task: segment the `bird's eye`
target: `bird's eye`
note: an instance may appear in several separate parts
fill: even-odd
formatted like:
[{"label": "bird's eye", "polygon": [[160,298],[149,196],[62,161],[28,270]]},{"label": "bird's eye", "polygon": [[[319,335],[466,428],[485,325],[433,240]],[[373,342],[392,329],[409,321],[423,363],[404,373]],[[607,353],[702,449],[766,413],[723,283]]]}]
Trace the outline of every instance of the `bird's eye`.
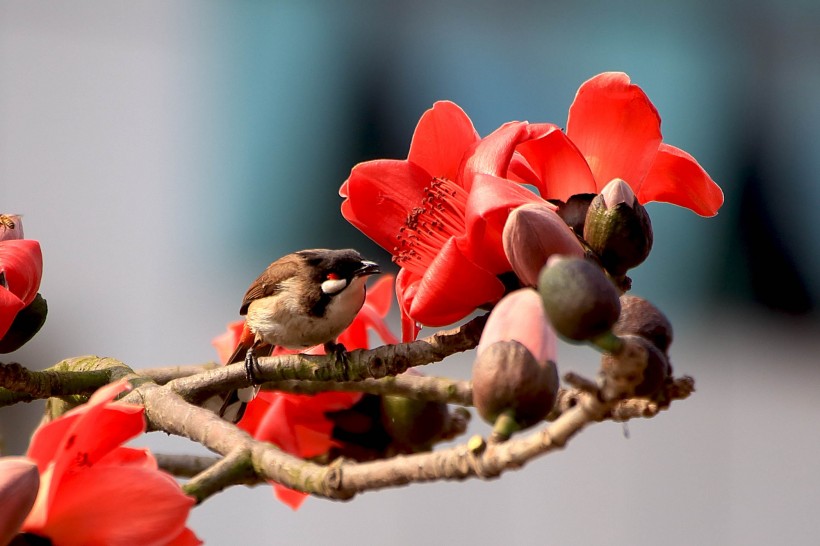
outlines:
[{"label": "bird's eye", "polygon": [[340,276],[337,274],[332,272],[327,274],[327,280],[336,280],[340,279]]}]

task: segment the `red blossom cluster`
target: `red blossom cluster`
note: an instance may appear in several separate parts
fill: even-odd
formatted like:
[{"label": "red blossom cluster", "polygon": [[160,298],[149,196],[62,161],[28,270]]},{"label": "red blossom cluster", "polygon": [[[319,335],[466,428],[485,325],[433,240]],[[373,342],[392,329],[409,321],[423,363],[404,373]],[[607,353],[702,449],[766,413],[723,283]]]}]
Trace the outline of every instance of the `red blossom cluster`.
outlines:
[{"label": "red blossom cluster", "polygon": [[[662,141],[659,114],[644,92],[623,73],[609,72],[593,77],[581,86],[570,108],[565,131],[550,123],[508,122],[481,139],[467,115],[453,102],[438,102],[422,116],[415,131],[406,160],[377,159],[356,165],[340,189],[342,216],[390,253],[401,268],[397,278],[397,293],[402,316],[403,340],[415,339],[420,325],[441,326],[457,321],[480,307],[495,304],[508,289],[500,279],[513,269],[501,239],[509,215],[520,206],[536,207],[542,218],[556,215],[556,201],[566,202],[576,194],[598,194],[612,179],[623,179],[641,202],[660,201],[682,206],[704,216],[715,216],[723,201],[723,192],[691,155]],[[581,252],[567,226],[556,218],[541,220],[551,228],[546,236],[558,242],[563,254]],[[538,194],[524,187],[533,186]]]}]

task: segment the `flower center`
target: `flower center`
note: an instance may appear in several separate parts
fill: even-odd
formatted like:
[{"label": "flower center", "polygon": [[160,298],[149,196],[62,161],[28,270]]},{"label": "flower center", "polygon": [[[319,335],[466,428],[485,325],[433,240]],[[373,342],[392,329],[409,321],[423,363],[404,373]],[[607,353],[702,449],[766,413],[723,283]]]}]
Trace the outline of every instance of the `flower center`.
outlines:
[{"label": "flower center", "polygon": [[465,231],[465,217],[468,192],[458,185],[449,180],[435,177],[424,190],[425,195],[420,206],[413,208],[397,234],[398,245],[393,249],[393,262],[420,275],[424,273],[448,239]]}]

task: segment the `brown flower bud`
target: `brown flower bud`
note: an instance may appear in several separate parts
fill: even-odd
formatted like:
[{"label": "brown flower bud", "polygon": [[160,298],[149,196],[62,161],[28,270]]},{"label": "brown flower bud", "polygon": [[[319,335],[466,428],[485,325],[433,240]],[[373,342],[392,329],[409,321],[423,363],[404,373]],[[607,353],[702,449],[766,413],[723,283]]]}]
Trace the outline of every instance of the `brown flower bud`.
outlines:
[{"label": "brown flower bud", "polygon": [[553,326],[557,332],[566,338],[577,341],[589,340],[607,332],[617,320],[620,312],[619,293],[600,267],[587,260],[579,258],[552,257],[540,274],[538,288],[546,311]]},{"label": "brown flower bud", "polygon": [[48,311],[48,307],[45,299],[38,292],[33,301],[27,306],[18,312],[7,332],[0,340],[0,353],[9,353],[15,351],[31,339],[42,327],[46,319]]},{"label": "brown flower bud", "polygon": [[[626,335],[621,337],[626,348],[618,354],[604,353],[601,360],[601,369],[608,380],[619,383],[618,389],[629,395],[641,397],[649,397],[656,393],[664,383],[670,372],[668,361],[662,352],[650,341],[644,337],[633,335]],[[636,355],[641,355],[639,360]]]},{"label": "brown flower bud", "polygon": [[494,424],[497,418],[504,412],[510,412],[518,427],[526,428],[542,421],[551,410],[556,400],[559,382],[557,369],[553,361],[539,362],[525,346],[516,341],[498,341],[486,347],[477,356],[472,369],[473,402],[479,413],[488,423]]},{"label": "brown flower bud", "polygon": [[583,235],[588,245],[600,258],[602,265],[614,276],[623,276],[627,270],[636,266],[643,262],[649,254],[653,243],[653,234],[650,219],[645,209],[638,201],[632,190],[627,183],[619,179],[613,179],[591,203],[587,212]]},{"label": "brown flower bud", "polygon": [[673,334],[671,323],[661,311],[649,301],[634,295],[625,294],[620,297],[621,311],[619,319],[613,327],[613,332],[618,335],[632,334],[643,337],[654,343],[656,347],[664,353],[668,353],[668,349],[672,341]]},{"label": "brown flower bud", "polygon": [[539,272],[549,257],[555,254],[578,256],[584,256],[584,250],[575,235],[557,213],[547,204],[530,203],[516,208],[510,213],[504,227],[502,237],[504,251],[514,271],[524,286],[536,286]]},{"label": "brown flower bud", "polygon": [[384,395],[382,399],[382,424],[385,430],[400,447],[405,451],[413,452],[430,450],[434,442],[441,437],[447,427],[449,416],[447,404],[415,399],[397,395]]},{"label": "brown flower bud", "polygon": [[557,213],[573,231],[579,235],[583,235],[584,226],[587,212],[591,202],[597,195],[593,193],[587,194],[577,194],[572,196],[565,202],[557,202],[558,206]]}]

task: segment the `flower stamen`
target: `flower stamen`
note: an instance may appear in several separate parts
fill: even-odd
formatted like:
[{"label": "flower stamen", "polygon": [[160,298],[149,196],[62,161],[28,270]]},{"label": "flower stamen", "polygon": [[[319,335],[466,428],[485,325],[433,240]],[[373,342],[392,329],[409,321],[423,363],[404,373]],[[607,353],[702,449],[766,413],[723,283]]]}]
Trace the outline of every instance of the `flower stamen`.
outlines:
[{"label": "flower stamen", "polygon": [[443,246],[451,237],[464,233],[466,225],[465,218],[468,192],[453,182],[443,178],[433,178],[429,185],[424,188],[425,196],[420,205],[412,209],[396,237],[399,244],[393,249],[393,262],[422,276]]}]

